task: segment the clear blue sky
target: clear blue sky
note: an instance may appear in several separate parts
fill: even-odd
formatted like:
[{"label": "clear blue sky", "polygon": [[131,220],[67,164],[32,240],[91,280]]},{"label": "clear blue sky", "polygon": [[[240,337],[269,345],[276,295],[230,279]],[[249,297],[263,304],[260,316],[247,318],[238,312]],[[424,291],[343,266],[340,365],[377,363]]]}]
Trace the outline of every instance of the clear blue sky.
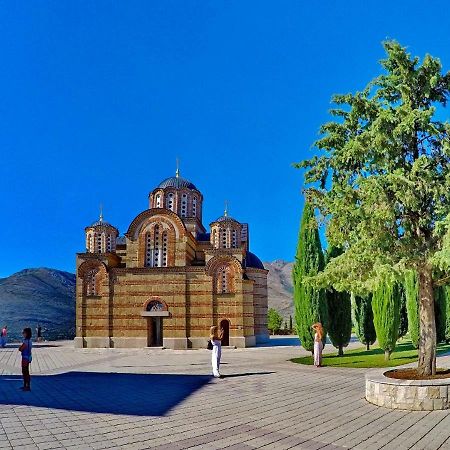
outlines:
[{"label": "clear blue sky", "polygon": [[293,259],[302,204],[302,174],[290,164],[311,155],[311,147],[320,124],[327,120],[331,94],[358,90],[379,72],[378,60],[384,56],[380,41],[393,37],[419,55],[427,53],[440,57],[446,69],[450,67],[450,12],[446,1],[320,1],[103,1],[40,1],[0,2],[0,87],[0,151],[1,237],[0,277],[25,268],[44,266],[74,271],[75,253],[84,249],[84,227],[98,218],[98,203],[103,202],[105,219],[116,225],[123,234],[134,217],[147,206],[147,194],[163,179],[174,174],[176,156],[181,158],[181,174],[195,183],[204,194],[204,222],[208,224],[223,212],[224,199],[230,201],[230,215],[250,224],[251,249],[264,260]]}]

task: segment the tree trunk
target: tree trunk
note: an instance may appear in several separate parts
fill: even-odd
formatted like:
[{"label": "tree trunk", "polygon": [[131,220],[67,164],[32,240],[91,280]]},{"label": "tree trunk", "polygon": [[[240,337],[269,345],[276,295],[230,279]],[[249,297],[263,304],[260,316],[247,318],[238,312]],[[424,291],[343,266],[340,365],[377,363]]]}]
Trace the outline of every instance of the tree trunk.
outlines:
[{"label": "tree trunk", "polygon": [[338,356],[341,357],[344,355],[343,348],[341,344],[338,349]]},{"label": "tree trunk", "polygon": [[369,351],[370,349],[370,345],[368,342],[366,345],[366,350]]},{"label": "tree trunk", "polygon": [[419,347],[418,373],[421,375],[431,375],[436,373],[436,332],[433,287],[432,268],[428,266],[420,267],[418,272],[419,282],[419,316],[420,324]]},{"label": "tree trunk", "polygon": [[385,359],[384,357],[385,361],[389,361],[390,359],[391,351],[389,350],[385,350],[384,355]]}]

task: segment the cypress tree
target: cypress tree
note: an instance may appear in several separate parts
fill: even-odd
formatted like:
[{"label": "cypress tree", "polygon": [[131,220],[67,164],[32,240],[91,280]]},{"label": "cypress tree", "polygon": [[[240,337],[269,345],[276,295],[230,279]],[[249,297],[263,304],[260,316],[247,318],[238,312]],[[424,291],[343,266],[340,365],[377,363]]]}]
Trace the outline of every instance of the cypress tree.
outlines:
[{"label": "cypress tree", "polygon": [[361,296],[357,296],[352,293],[351,295],[352,311],[352,318],[355,331],[357,337],[360,342],[366,345],[366,349],[369,350],[371,345],[376,341],[376,334],[373,321],[372,300],[372,294],[363,297]]},{"label": "cypress tree", "polygon": [[[334,347],[338,349],[338,356],[344,356],[343,348],[349,344],[351,337],[352,320],[351,317],[351,303],[350,294],[347,292],[339,292],[332,288],[326,292],[326,296],[328,313],[328,335]],[[333,258],[342,253],[340,250],[334,247],[330,247],[326,254],[327,263]]]},{"label": "cypress tree", "polygon": [[[417,275],[415,271],[410,270],[406,272],[404,285],[408,316],[408,330],[412,344],[417,349],[419,345],[419,332],[420,328],[419,315],[419,303],[418,299],[419,289],[419,285]],[[436,342],[442,342],[450,338],[450,323],[449,319],[450,307],[448,297],[448,286],[439,286],[434,289],[434,303],[435,313],[436,335]]]},{"label": "cypress tree", "polygon": [[450,286],[444,286],[446,297],[446,303],[445,307],[446,311],[446,317],[445,336],[445,341],[450,344]]},{"label": "cypress tree", "polygon": [[384,281],[379,284],[373,295],[372,307],[374,316],[374,325],[379,346],[385,351],[385,359],[389,360],[391,354],[395,348],[398,337],[399,324],[400,320],[400,290],[398,282]]},{"label": "cypress tree", "polygon": [[434,297],[435,301],[435,312],[437,343],[442,342],[446,340],[447,312],[447,286],[440,286],[435,289]]},{"label": "cypress tree", "polygon": [[313,276],[320,272],[324,267],[324,259],[316,220],[313,208],[306,200],[302,216],[293,271],[294,299],[295,317],[297,332],[302,346],[307,350],[312,352],[314,347],[314,339],[311,327],[315,322],[321,322],[325,328],[327,324],[327,315],[325,295],[323,289],[318,289],[305,282],[305,277]]},{"label": "cypress tree", "polygon": [[400,296],[400,320],[399,325],[398,338],[400,338],[406,335],[408,331],[408,319],[406,303],[406,299],[405,290],[403,284],[399,284]]},{"label": "cypress tree", "polygon": [[408,328],[409,336],[414,347],[418,349],[419,343],[419,334],[420,330],[419,317],[419,286],[416,272],[412,270],[408,270],[405,274],[404,281],[404,287],[408,319]]}]

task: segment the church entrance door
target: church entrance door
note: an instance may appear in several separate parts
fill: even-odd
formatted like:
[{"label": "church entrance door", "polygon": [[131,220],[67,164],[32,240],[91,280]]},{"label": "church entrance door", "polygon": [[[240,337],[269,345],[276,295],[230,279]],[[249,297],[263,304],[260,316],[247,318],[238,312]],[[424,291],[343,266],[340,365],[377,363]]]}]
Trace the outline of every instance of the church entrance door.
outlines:
[{"label": "church entrance door", "polygon": [[152,316],[154,317],[148,317],[147,322],[147,347],[163,347],[163,317],[158,317]]},{"label": "church entrance door", "polygon": [[229,346],[229,321],[224,319],[220,323],[220,328],[223,329],[223,335],[222,342],[221,340],[223,346]]}]

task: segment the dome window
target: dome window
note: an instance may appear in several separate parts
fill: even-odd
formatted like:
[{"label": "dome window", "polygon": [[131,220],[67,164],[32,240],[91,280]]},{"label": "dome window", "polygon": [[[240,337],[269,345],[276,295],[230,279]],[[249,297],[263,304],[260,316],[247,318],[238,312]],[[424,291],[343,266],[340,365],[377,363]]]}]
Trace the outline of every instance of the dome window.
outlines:
[{"label": "dome window", "polygon": [[188,198],[187,194],[183,193],[182,195],[181,206],[181,217],[187,217],[187,212]]},{"label": "dome window", "polygon": [[166,205],[167,209],[171,210],[172,212],[174,209],[174,195],[173,193],[169,193],[167,199]]}]

